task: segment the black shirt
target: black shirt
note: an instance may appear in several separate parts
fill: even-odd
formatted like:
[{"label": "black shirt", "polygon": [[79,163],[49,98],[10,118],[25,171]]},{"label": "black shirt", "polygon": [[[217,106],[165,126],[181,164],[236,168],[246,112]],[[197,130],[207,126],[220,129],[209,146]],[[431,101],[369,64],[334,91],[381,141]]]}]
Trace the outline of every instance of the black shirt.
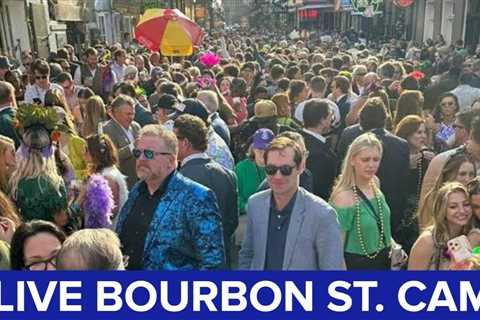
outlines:
[{"label": "black shirt", "polygon": [[139,194],[125,220],[120,237],[124,255],[128,256],[128,263],[126,268],[129,270],[139,270],[143,269],[143,259],[145,239],[147,234],[156,209],[160,201],[173,174],[172,172],[158,188],[153,195],[150,195],[146,182],[141,182],[139,189]]},{"label": "black shirt", "polygon": [[291,215],[296,199],[297,193],[295,193],[286,206],[282,210],[278,210],[272,194],[270,202],[269,220],[268,229],[265,265],[265,270],[282,270],[283,266],[284,256],[288,230]]}]

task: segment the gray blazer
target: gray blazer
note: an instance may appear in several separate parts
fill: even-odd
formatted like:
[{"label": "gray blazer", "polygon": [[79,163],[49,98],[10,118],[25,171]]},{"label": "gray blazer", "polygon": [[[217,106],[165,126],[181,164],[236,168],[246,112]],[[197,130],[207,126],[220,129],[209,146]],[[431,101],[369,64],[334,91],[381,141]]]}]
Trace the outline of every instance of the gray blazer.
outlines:
[{"label": "gray blazer", "polygon": [[[282,270],[344,270],[343,247],[340,228],[336,216],[335,210],[323,200],[300,187],[298,191],[297,196],[291,215],[287,236],[283,266]],[[263,270],[265,263],[271,194],[271,190],[266,190],[255,194],[249,198],[247,206],[247,227],[239,258],[239,269]]]},{"label": "gray blazer", "polygon": [[[136,161],[133,155],[132,151],[130,147],[130,141],[127,135],[117,122],[113,120],[108,120],[103,126],[103,130],[106,135],[108,135],[117,149],[119,160],[119,164],[120,170],[127,178],[127,182],[129,189],[134,185],[137,180],[136,167]],[[132,122],[129,129],[133,132],[134,139],[136,139],[140,130],[140,126],[136,122]]]}]

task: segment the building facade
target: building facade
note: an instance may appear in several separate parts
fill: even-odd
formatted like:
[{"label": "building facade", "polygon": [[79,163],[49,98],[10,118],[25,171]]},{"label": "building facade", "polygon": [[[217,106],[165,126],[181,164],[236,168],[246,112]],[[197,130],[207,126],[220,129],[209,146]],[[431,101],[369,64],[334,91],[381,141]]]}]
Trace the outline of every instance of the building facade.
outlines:
[{"label": "building facade", "polygon": [[27,17],[27,8],[24,0],[0,0],[0,52],[5,55],[8,55],[13,57],[20,58],[21,52],[31,48],[30,37],[30,32],[26,17]]},{"label": "building facade", "polygon": [[225,18],[227,25],[241,24],[245,23],[243,17],[247,17],[250,11],[250,7],[254,1],[248,0],[223,0],[224,11],[225,13]]}]

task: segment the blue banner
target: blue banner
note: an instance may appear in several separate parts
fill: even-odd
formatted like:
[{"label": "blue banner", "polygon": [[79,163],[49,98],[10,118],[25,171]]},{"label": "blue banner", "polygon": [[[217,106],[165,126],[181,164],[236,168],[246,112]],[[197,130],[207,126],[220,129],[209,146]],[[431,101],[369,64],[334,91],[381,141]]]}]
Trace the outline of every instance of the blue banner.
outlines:
[{"label": "blue banner", "polygon": [[480,283],[476,272],[375,272],[367,273],[345,272],[136,272],[4,272],[0,274],[0,319],[103,319],[196,319],[273,319],[277,320],[334,319],[476,319],[480,307]]}]

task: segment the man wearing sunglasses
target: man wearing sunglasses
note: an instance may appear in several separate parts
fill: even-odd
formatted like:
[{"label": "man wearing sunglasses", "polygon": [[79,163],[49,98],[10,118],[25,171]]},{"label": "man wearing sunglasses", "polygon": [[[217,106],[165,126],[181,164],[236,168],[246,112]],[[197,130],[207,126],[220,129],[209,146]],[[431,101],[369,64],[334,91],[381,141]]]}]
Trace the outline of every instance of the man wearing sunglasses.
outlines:
[{"label": "man wearing sunglasses", "polygon": [[247,227],[239,258],[239,265],[240,269],[263,270],[335,270],[344,269],[343,253],[341,234],[334,209],[322,199],[299,187],[299,177],[305,168],[304,153],[296,142],[286,137],[280,137],[273,140],[266,150],[264,155],[266,167],[267,179],[271,190],[262,191],[250,197],[247,206]]},{"label": "man wearing sunglasses", "polygon": [[123,252],[128,258],[128,270],[198,270],[217,269],[224,266],[225,258],[221,219],[214,193],[209,189],[185,177],[177,171],[178,142],[174,133],[166,129],[161,125],[147,125],[141,130],[133,152],[136,159],[137,174],[141,181],[130,191],[129,196],[118,217],[117,231],[123,248]]},{"label": "man wearing sunglasses", "polygon": [[45,95],[48,90],[55,89],[60,89],[63,93],[63,88],[59,85],[50,82],[50,67],[48,63],[44,60],[36,60],[33,65],[33,71],[35,82],[34,84],[27,87],[26,89],[24,98],[26,103],[31,103],[44,104]]}]

